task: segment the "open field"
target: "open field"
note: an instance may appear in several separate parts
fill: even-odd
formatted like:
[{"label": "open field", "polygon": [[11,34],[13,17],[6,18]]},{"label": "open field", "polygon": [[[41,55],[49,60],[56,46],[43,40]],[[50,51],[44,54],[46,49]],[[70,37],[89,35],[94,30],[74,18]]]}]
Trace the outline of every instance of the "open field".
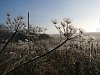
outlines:
[{"label": "open field", "polygon": [[[49,35],[53,37],[54,38],[49,38],[40,40],[38,39],[31,42],[26,41],[18,42],[10,42],[6,48],[4,53],[3,54],[0,59],[1,64],[0,65],[0,73],[11,75],[19,75],[17,74],[23,75],[21,74],[28,75],[49,75],[47,74],[54,75],[74,75],[78,73],[80,75],[99,75],[100,73],[100,44],[98,40],[97,38],[96,41],[92,42],[90,46],[86,41],[80,42],[82,40],[75,39],[67,41],[66,43],[54,51],[45,56],[41,58],[26,64],[19,68],[12,71],[11,71],[12,69],[17,67],[31,59],[42,55],[48,52],[52,49],[58,45],[65,40],[65,38],[63,39],[62,40],[58,37],[59,35],[55,34],[57,35]],[[92,35],[97,37],[98,39],[99,37],[99,33],[88,33],[84,35],[87,36],[88,36]],[[2,42],[1,45],[3,45]],[[61,40],[61,42],[59,41]],[[55,38],[56,37],[58,38]],[[10,71],[12,72],[9,72]],[[10,73],[7,73],[8,72]]]},{"label": "open field", "polygon": [[8,0],[0,0],[0,75],[100,75],[100,31],[99,33],[100,27],[100,1],[98,0]]}]

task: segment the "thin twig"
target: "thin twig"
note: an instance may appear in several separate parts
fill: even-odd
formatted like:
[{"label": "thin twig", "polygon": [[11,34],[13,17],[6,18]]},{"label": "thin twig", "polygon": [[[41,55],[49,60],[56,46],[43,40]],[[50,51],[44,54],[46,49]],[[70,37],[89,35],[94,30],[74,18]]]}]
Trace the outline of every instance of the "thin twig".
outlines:
[{"label": "thin twig", "polygon": [[0,56],[2,54],[8,44],[15,35],[16,35],[17,31],[14,32],[14,33],[9,39],[4,46],[0,52]]}]

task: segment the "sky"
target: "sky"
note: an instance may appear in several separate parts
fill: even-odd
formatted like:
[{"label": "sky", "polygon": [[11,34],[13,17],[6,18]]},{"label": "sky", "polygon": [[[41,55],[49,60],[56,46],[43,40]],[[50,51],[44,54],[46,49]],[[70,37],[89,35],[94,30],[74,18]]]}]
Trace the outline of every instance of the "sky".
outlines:
[{"label": "sky", "polygon": [[51,21],[54,18],[59,19],[57,20],[61,21],[64,19],[62,18],[69,17],[71,20],[72,18],[72,23],[75,27],[84,29],[87,32],[95,32],[100,31],[100,19],[99,21],[100,17],[100,0],[0,0],[0,23],[5,23],[6,19],[6,13],[9,12],[11,13],[11,15],[13,18],[19,15],[25,16],[24,17],[24,19],[27,24],[27,14],[29,10],[30,16],[30,24],[34,25],[35,26],[46,27],[48,29],[46,33],[53,34],[59,33],[58,32],[57,30]]}]

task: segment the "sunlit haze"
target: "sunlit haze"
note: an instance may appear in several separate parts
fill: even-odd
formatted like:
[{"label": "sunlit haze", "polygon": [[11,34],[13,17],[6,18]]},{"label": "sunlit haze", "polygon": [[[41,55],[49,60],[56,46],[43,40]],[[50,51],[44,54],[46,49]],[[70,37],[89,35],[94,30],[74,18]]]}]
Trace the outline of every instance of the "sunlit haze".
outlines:
[{"label": "sunlit haze", "polygon": [[5,23],[6,17],[6,13],[9,12],[12,14],[12,18],[13,17],[20,15],[24,16],[26,24],[27,22],[27,14],[29,10],[30,16],[30,24],[32,24],[36,26],[45,27],[48,29],[46,33],[53,34],[59,33],[58,32],[51,21],[51,19],[55,18],[59,20],[60,22],[63,18],[68,17],[71,19],[72,19],[72,24],[78,28],[82,28],[87,32],[93,32],[100,31],[100,21],[99,23],[100,15],[100,0],[0,0],[0,23]]}]

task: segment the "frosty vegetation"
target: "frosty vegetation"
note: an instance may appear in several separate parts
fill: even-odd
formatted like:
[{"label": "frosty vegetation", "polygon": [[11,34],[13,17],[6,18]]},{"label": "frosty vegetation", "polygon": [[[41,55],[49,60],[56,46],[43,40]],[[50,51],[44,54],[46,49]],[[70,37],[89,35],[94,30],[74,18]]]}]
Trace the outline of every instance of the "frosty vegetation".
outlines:
[{"label": "frosty vegetation", "polygon": [[24,17],[23,16],[19,16],[13,19],[12,20],[11,15],[12,14],[8,13],[7,14],[6,26],[2,28],[1,26],[0,31],[0,75],[100,75],[100,42],[98,41],[98,37],[91,35],[87,35],[87,34],[83,29],[74,27],[74,26],[72,23],[71,19],[67,18],[63,18],[63,20],[61,21],[56,20],[58,19],[53,19],[52,22],[56,28],[59,32],[60,37],[55,38],[55,36],[51,36],[45,33],[47,29],[42,27],[30,25],[29,30],[27,29],[27,25],[24,21]]}]

